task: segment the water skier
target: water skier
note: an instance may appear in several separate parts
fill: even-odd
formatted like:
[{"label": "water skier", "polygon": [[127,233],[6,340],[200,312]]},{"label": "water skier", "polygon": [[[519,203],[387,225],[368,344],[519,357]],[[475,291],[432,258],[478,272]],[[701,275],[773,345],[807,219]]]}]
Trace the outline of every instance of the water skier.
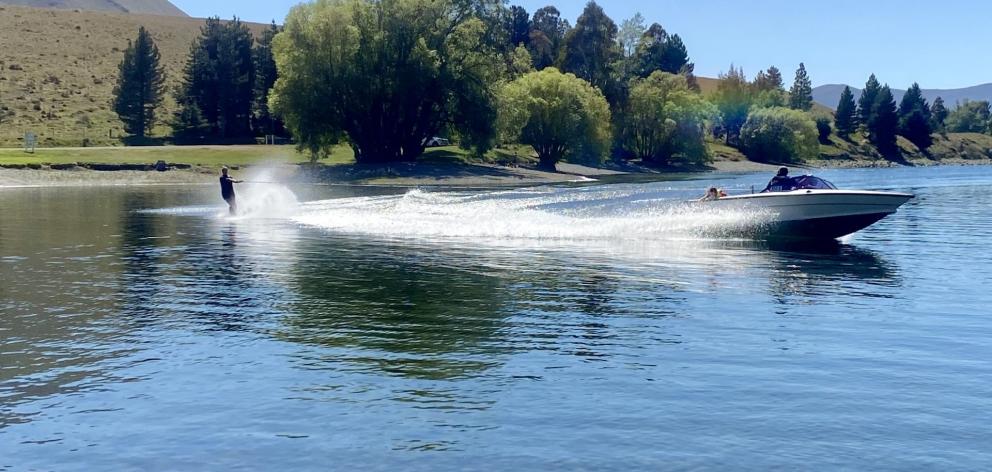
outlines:
[{"label": "water skier", "polygon": [[228,175],[229,169],[225,165],[222,169],[222,174],[219,180],[222,193],[222,197],[229,205],[230,215],[236,215],[237,211],[236,197],[233,184],[238,183],[242,183],[243,181],[234,179]]}]

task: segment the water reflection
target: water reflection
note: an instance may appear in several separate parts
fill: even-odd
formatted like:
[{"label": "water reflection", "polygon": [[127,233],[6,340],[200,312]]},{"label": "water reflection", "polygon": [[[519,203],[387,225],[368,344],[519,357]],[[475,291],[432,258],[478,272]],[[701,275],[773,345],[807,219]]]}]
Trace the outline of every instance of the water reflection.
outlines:
[{"label": "water reflection", "polygon": [[829,242],[815,245],[788,243],[779,243],[766,245],[776,265],[769,275],[769,292],[782,304],[797,303],[810,303],[823,297],[857,297],[860,303],[868,303],[871,298],[892,298],[902,282],[895,264],[887,262],[878,254],[870,250],[847,244]]},{"label": "water reflection", "polygon": [[286,308],[292,314],[285,319],[286,329],[278,335],[290,341],[334,347],[329,360],[368,365],[370,369],[396,374],[427,378],[450,378],[471,375],[494,365],[501,351],[500,331],[505,328],[505,280],[497,275],[433,264],[430,256],[408,248],[357,244],[352,241],[305,239],[297,250],[312,257],[300,258],[292,271],[296,296]]}]

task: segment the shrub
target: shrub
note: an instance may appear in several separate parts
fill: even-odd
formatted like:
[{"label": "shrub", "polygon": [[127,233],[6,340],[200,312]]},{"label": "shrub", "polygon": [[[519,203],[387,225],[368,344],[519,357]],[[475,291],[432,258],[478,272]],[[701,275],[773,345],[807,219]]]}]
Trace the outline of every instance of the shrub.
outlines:
[{"label": "shrub", "polygon": [[760,162],[773,162],[780,163],[801,161],[814,158],[818,155],[818,133],[814,121],[808,113],[779,107],[760,109],[751,112],[741,131],[741,141],[744,153],[749,159]]},{"label": "shrub", "polygon": [[829,117],[823,116],[818,116],[815,120],[815,124],[817,129],[819,142],[823,144],[830,144],[829,138],[832,132],[831,121]]}]

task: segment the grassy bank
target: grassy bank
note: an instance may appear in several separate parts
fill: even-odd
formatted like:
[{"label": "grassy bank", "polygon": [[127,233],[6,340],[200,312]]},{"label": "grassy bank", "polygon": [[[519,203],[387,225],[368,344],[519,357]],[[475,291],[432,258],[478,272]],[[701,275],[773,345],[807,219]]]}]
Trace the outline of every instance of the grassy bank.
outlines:
[{"label": "grassy bank", "polygon": [[[204,167],[237,166],[271,164],[298,164],[309,162],[309,155],[298,153],[292,145],[275,146],[247,145],[212,146],[99,147],[95,148],[51,148],[37,149],[33,154],[17,148],[0,148],[0,165],[42,165],[82,163],[109,164],[153,164],[160,160],[173,164],[185,164]],[[469,152],[454,146],[427,149],[417,162],[423,164],[446,165],[460,165],[478,163],[511,165],[516,164],[529,164],[533,159],[531,150],[522,146],[491,151],[482,159],[475,158]],[[355,164],[353,151],[348,145],[337,145],[327,159],[321,159],[318,163],[327,166]]]},{"label": "grassy bank", "polygon": [[[173,164],[183,164],[203,168],[216,168],[223,165],[234,166],[297,164],[308,162],[308,156],[300,153],[291,146],[234,145],[230,146],[168,146],[146,147],[60,148],[38,149],[33,155],[16,148],[0,148],[0,166],[39,166],[73,164],[153,164],[160,160]],[[901,153],[897,156],[882,156],[860,135],[845,140],[833,136],[830,143],[821,145],[818,159],[807,164],[825,167],[866,167],[889,163],[919,165],[966,163],[982,163],[992,158],[992,136],[975,133],[953,133],[945,135],[935,135],[934,145],[924,153],[901,137],[899,141]],[[493,164],[511,167],[531,167],[535,161],[533,151],[525,146],[493,150],[480,159],[455,146],[428,149],[415,163],[423,170],[432,167],[455,167],[482,164]],[[719,141],[708,141],[707,145],[713,160],[712,167],[719,169],[734,168],[753,163],[738,150]],[[346,144],[334,148],[329,158],[318,161],[324,166],[355,167],[354,153]],[[625,166],[623,170],[637,172],[639,168]],[[409,166],[408,162],[391,166]]]},{"label": "grassy bank", "polygon": [[[167,162],[209,167],[225,165],[234,166],[266,164],[288,164],[308,162],[308,156],[299,153],[291,146],[269,146],[238,145],[234,146],[169,146],[147,147],[77,148],[55,148],[39,149],[33,154],[27,153],[20,149],[0,149],[0,165],[89,163],[112,164],[152,164],[162,159]],[[345,164],[354,162],[352,151],[346,146],[337,146],[329,158],[320,162],[328,164]]]},{"label": "grassy bank", "polygon": [[[895,155],[884,156],[872,145],[868,142],[867,137],[857,134],[845,139],[832,135],[828,144],[820,143],[818,159],[807,163],[812,166],[829,167],[861,167],[874,166],[887,163],[894,165],[929,165],[983,163],[992,158],[992,136],[979,133],[948,133],[943,135],[933,134],[934,144],[924,152],[900,135],[898,139],[899,153]],[[748,158],[740,150],[726,145],[721,141],[708,141],[707,146],[715,162],[748,162]]]}]

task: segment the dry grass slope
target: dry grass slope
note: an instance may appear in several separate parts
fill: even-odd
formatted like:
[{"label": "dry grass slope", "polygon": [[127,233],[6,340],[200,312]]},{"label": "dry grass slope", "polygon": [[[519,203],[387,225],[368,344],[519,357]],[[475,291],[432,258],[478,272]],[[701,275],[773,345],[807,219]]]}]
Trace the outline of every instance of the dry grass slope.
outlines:
[{"label": "dry grass slope", "polygon": [[50,8],[89,11],[103,11],[124,13],[147,14],[179,16],[187,17],[185,13],[167,0],[0,0],[0,5],[10,5],[40,8]]},{"label": "dry grass slope", "polygon": [[[41,9],[22,7],[0,6],[0,131],[0,146],[21,146],[25,131],[33,131],[39,136],[39,146],[81,146],[85,138],[93,145],[116,145],[123,127],[112,110],[111,103],[112,91],[116,81],[117,68],[129,39],[134,38],[140,25],[144,25],[151,33],[160,49],[170,89],[178,83],[192,41],[198,36],[203,20],[185,17]],[[175,105],[168,97],[161,117],[169,118]],[[259,35],[266,25],[251,24],[254,34]],[[155,131],[161,135],[168,131],[163,125]]]}]

